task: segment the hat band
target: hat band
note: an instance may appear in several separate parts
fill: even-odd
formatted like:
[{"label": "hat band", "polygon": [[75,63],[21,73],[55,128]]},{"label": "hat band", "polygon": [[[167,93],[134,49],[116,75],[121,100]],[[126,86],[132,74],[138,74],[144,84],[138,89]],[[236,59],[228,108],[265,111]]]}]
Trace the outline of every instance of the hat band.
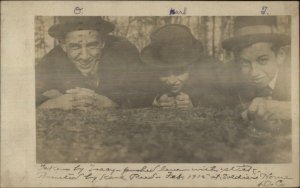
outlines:
[{"label": "hat band", "polygon": [[265,25],[256,25],[254,26],[246,26],[241,28],[237,30],[236,29],[235,35],[238,36],[242,36],[254,34],[271,34],[276,32],[276,28],[274,27],[269,26]]}]

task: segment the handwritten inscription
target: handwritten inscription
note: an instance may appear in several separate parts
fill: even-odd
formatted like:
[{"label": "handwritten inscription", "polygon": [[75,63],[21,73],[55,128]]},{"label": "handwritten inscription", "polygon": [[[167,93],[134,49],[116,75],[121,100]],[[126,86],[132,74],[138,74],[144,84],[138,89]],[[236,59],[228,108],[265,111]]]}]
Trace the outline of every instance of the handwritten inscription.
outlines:
[{"label": "handwritten inscription", "polygon": [[267,14],[268,15],[267,11],[268,7],[266,6],[262,6],[261,13],[263,15]]},{"label": "handwritten inscription", "polygon": [[186,15],[187,13],[187,8],[182,9],[184,10],[178,10],[180,9],[177,10],[173,8],[171,8],[169,12],[169,16],[176,15]]},{"label": "handwritten inscription", "polygon": [[128,181],[151,180],[161,180],[161,179],[174,181],[195,180],[207,180],[222,181],[233,180],[254,181],[257,186],[262,187],[284,187],[288,181],[294,178],[287,176],[279,176],[271,172],[265,172],[250,165],[234,165],[226,168],[220,167],[216,165],[196,167],[194,168],[176,168],[165,165],[142,165],[138,167],[111,168],[104,167],[95,164],[75,165],[71,165],[67,168],[56,165],[48,164],[40,164],[38,167],[38,172],[37,177],[43,179],[62,179],[70,181],[79,180],[85,180],[93,183],[97,181],[113,180]]},{"label": "handwritten inscription", "polygon": [[79,15],[77,14],[82,14],[83,12],[83,8],[77,7],[75,7],[74,10],[74,14]]}]

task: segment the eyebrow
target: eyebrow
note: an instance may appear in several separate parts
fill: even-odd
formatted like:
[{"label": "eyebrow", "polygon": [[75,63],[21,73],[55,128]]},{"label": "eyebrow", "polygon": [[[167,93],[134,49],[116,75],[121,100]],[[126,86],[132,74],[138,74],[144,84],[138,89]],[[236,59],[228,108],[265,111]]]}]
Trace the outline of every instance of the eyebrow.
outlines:
[{"label": "eyebrow", "polygon": [[250,63],[252,62],[248,60],[243,58],[238,58],[237,61],[238,64],[240,61],[248,63]]},{"label": "eyebrow", "polygon": [[91,42],[86,45],[88,47],[92,46],[96,46],[99,45],[99,42],[94,41],[96,42]]},{"label": "eyebrow", "polygon": [[260,56],[255,59],[257,59],[265,57],[268,57],[268,55],[264,54],[265,55],[260,55]]},{"label": "eyebrow", "polygon": [[78,47],[82,45],[78,43],[77,43],[69,43],[70,48],[71,47],[76,47],[74,46]]}]

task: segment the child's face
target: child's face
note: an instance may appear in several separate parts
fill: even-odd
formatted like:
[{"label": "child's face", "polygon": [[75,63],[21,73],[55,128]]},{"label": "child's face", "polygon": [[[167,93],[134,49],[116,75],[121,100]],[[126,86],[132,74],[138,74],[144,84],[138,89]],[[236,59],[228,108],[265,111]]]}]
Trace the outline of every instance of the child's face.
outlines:
[{"label": "child's face", "polygon": [[188,80],[189,76],[189,71],[185,70],[179,70],[174,71],[166,71],[160,76],[160,80],[164,85],[169,92],[175,94],[179,93],[182,89],[187,80]]}]

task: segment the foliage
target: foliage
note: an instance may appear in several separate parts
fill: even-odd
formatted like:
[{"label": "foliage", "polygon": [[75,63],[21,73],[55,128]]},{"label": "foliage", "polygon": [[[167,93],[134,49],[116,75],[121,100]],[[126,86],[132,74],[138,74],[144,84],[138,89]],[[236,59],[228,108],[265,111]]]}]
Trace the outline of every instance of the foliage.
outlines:
[{"label": "foliage", "polygon": [[[153,31],[167,24],[180,24],[185,25],[190,28],[194,36],[204,44],[204,53],[214,56],[225,62],[230,61],[230,56],[222,49],[221,44],[223,40],[232,36],[233,34],[233,24],[234,16],[228,16],[216,17],[208,16],[166,16],[162,17],[154,16],[143,17],[123,16],[119,17],[105,16],[102,18],[113,23],[114,23],[116,28],[112,34],[119,36],[125,37],[133,43],[140,50],[150,43],[150,36]],[[49,38],[47,31],[50,26],[57,22],[57,17],[42,16],[38,16],[35,18],[36,58],[40,58],[51,50],[55,43],[54,39]],[[278,29],[280,33],[290,34],[290,16],[278,16],[277,20],[279,28]]]}]

